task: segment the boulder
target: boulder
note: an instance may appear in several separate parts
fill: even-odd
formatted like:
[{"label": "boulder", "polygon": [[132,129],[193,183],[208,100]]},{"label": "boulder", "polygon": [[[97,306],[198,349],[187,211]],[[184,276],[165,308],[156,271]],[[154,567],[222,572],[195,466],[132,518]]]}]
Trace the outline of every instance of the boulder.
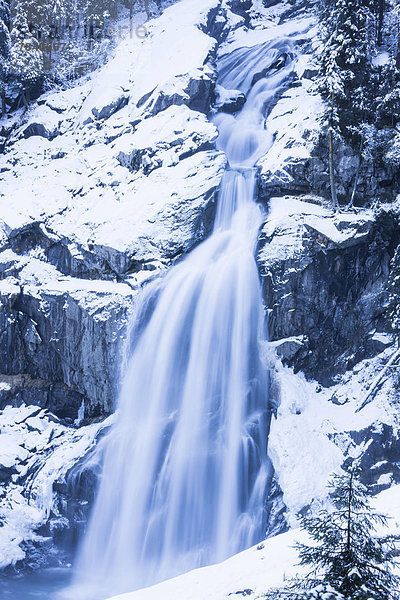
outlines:
[{"label": "boulder", "polygon": [[92,107],[92,113],[96,120],[108,119],[109,117],[122,108],[128,103],[129,97],[127,94],[121,93],[117,90],[115,94],[112,95],[112,97],[103,98],[99,98],[97,105]]},{"label": "boulder", "polygon": [[59,114],[46,105],[42,105],[37,107],[30,116],[29,120],[23,129],[23,134],[25,138],[36,136],[42,137],[51,140],[60,134],[61,119]]},{"label": "boulder", "polygon": [[116,157],[121,165],[135,171],[142,169],[146,174],[163,165],[171,166],[201,150],[210,150],[214,145],[217,135],[216,128],[206,118],[203,114],[193,111],[183,105],[181,106],[171,106],[164,111],[149,119],[143,121],[137,125],[134,133],[121,136],[114,145]]},{"label": "boulder", "polygon": [[205,113],[209,113],[215,86],[215,78],[213,70],[208,66],[195,69],[189,73],[183,75],[179,75],[170,80],[158,85],[154,90],[140,98],[137,103],[137,106],[145,116],[153,116],[172,105],[186,105],[193,110]]},{"label": "boulder", "polygon": [[239,111],[244,105],[246,101],[246,97],[244,93],[243,93],[238,90],[227,90],[221,86],[217,84],[216,89],[217,98],[214,107],[219,112],[224,112],[232,114]]}]

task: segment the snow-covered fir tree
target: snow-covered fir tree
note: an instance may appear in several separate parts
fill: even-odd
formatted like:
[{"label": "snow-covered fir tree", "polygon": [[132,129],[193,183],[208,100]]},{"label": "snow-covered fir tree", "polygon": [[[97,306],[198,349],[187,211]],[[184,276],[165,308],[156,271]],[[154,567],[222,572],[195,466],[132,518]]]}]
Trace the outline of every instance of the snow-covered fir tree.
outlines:
[{"label": "snow-covered fir tree", "polygon": [[324,133],[328,137],[332,201],[337,206],[334,163],[335,159],[335,145],[344,143],[352,146],[359,160],[354,177],[354,185],[346,201],[352,204],[356,193],[359,172],[363,162],[379,166],[383,161],[396,166],[388,154],[394,134],[393,128],[400,122],[400,44],[397,0],[390,3],[383,0],[319,0],[318,10],[321,27],[322,49],[320,53],[320,73],[319,90],[326,103]]},{"label": "snow-covered fir tree", "polygon": [[311,600],[315,598],[326,600],[397,600],[400,591],[399,580],[391,571],[394,564],[394,548],[392,540],[388,537],[379,537],[376,533],[377,526],[383,527],[387,524],[385,516],[374,512],[371,506],[367,489],[359,480],[357,470],[353,468],[341,476],[335,475],[330,482],[332,510],[323,509],[316,514],[308,514],[301,517],[301,526],[309,535],[312,541],[311,545],[297,544],[301,564],[309,569],[308,577],[293,581],[283,590],[275,590],[266,595],[267,599]]},{"label": "snow-covered fir tree", "polygon": [[0,0],[0,82],[1,112],[3,116],[6,111],[6,96],[5,91],[6,81],[9,65],[9,60],[11,45],[11,41],[9,33],[8,24],[10,16],[9,11],[9,6],[7,0]]},{"label": "snow-covered fir tree", "polygon": [[373,8],[371,0],[320,0],[319,7],[324,43],[321,55],[321,73],[320,90],[323,97],[329,105],[328,117],[329,125],[346,138],[357,136],[352,128],[355,123],[364,121],[369,109],[366,92],[371,70],[371,61],[373,45]]},{"label": "snow-covered fir tree", "polygon": [[40,49],[38,41],[30,31],[26,14],[22,7],[17,7],[13,23],[11,34],[10,71],[11,75],[17,79],[20,91],[20,97],[26,108],[29,102],[31,89],[43,75],[43,55]]},{"label": "snow-covered fir tree", "polygon": [[[400,247],[397,248],[391,262],[391,268],[387,286],[388,298],[388,304],[386,313],[389,323],[389,325],[392,330],[397,336],[400,343]],[[400,139],[399,142],[399,147],[398,149],[399,161],[400,166]]]},{"label": "snow-covered fir tree", "polygon": [[360,148],[360,154],[364,137],[360,133],[360,125],[367,120],[370,107],[367,90],[369,81],[373,41],[373,4],[371,0],[320,0],[318,7],[323,44],[320,56],[321,74],[319,90],[327,105],[325,126],[328,132],[329,146],[329,157],[332,201],[334,205],[338,206],[334,173],[334,142],[343,139]]},{"label": "snow-covered fir tree", "polygon": [[79,11],[83,18],[86,30],[86,34],[89,39],[93,39],[96,35],[100,28],[103,28],[106,22],[111,16],[115,17],[117,9],[117,4],[115,0],[82,0],[78,3]]}]

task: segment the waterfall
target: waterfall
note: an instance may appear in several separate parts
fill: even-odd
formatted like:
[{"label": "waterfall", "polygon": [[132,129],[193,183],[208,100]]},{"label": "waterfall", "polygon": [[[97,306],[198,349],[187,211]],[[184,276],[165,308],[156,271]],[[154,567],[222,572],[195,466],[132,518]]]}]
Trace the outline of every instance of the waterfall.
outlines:
[{"label": "waterfall", "polygon": [[265,536],[265,504],[269,472],[267,437],[269,424],[267,372],[260,357],[260,345],[265,338],[263,305],[257,266],[254,258],[262,211],[255,201],[256,162],[271,146],[271,136],[264,126],[265,115],[290,73],[288,43],[284,40],[236,50],[221,59],[219,65],[219,83],[228,89],[241,89],[247,96],[247,102],[238,115],[217,114],[214,119],[219,131],[218,147],[226,152],[229,163],[221,185],[213,233],[164,277],[147,286],[143,292],[130,333],[128,365],[119,400],[117,421],[105,442],[104,467],[88,531],[77,560],[74,598],[97,599],[146,586],[196,567],[220,561],[260,541]]}]

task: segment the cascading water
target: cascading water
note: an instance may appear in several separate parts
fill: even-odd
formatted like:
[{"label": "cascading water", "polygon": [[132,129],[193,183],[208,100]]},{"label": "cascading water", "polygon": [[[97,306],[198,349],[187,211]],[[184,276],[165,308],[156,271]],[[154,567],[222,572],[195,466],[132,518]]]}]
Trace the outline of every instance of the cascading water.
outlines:
[{"label": "cascading water", "polygon": [[267,374],[260,357],[260,344],[265,337],[262,298],[254,254],[262,213],[255,200],[256,161],[271,145],[271,136],[263,125],[265,113],[290,72],[288,44],[284,41],[235,51],[220,61],[220,84],[229,89],[239,89],[247,94],[247,103],[238,115],[219,114],[214,118],[220,132],[218,146],[226,152],[230,166],[223,177],[213,234],[164,277],[146,288],[132,328],[129,363],[120,397],[117,422],[105,442],[104,468],[89,528],[77,561],[74,598],[100,598],[145,586],[193,568],[219,561],[261,540],[265,533],[265,501],[268,478],[267,437],[269,424]]}]

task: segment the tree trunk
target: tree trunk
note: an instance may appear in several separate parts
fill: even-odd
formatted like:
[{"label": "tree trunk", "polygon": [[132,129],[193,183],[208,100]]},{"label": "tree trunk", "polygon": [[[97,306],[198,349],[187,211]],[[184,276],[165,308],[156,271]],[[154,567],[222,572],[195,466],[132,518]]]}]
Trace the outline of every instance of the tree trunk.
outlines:
[{"label": "tree trunk", "polygon": [[358,164],[356,173],[354,183],[350,200],[348,207],[349,208],[353,208],[354,204],[354,201],[358,183],[361,168],[362,160],[362,142],[360,145],[360,151]]},{"label": "tree trunk", "polygon": [[21,93],[21,97],[23,104],[25,108],[25,110],[28,110],[28,93],[24,88]]},{"label": "tree trunk", "polygon": [[400,69],[400,18],[398,15],[397,17],[397,43],[396,62],[396,68],[399,69]]},{"label": "tree trunk", "polygon": [[349,486],[349,491],[347,511],[347,532],[346,549],[349,555],[350,554],[351,548],[351,509],[353,490],[353,486],[354,470],[353,468],[350,475]]},{"label": "tree trunk", "polygon": [[1,85],[1,100],[2,114],[3,118],[6,114],[7,110],[6,101],[6,97],[5,92],[4,85]]},{"label": "tree trunk", "polygon": [[383,39],[383,30],[384,10],[385,0],[378,0],[378,23],[377,42],[378,46],[382,45]]},{"label": "tree trunk", "polygon": [[334,171],[333,156],[333,136],[332,127],[330,127],[329,132],[329,162],[330,180],[331,192],[332,204],[336,211],[339,207],[336,190],[335,175]]}]

